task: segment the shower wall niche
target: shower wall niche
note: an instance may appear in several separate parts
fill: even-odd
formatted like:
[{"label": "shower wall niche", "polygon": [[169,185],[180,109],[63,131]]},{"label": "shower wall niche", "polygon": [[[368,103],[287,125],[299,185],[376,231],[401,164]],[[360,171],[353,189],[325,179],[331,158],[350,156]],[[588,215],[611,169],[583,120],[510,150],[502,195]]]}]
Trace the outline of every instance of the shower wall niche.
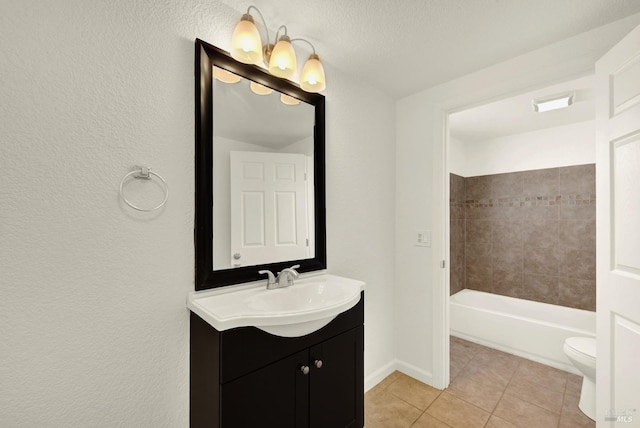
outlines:
[{"label": "shower wall niche", "polygon": [[451,293],[466,288],[530,300],[595,311],[595,164],[582,165],[470,177],[462,177],[451,173],[450,211],[451,215]]}]

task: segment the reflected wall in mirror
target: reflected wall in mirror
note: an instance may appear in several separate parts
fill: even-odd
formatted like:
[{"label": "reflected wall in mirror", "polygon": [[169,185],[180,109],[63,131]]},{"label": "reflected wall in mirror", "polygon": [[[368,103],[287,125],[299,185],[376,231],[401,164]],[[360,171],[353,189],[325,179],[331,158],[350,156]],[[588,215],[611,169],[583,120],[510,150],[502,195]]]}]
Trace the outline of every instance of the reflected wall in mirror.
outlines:
[{"label": "reflected wall in mirror", "polygon": [[324,96],[305,92],[291,82],[272,76],[259,67],[238,63],[225,52],[200,40],[196,42],[196,291],[260,279],[258,270],[267,269],[275,272],[298,263],[301,272],[324,269],[326,264],[324,157]]}]

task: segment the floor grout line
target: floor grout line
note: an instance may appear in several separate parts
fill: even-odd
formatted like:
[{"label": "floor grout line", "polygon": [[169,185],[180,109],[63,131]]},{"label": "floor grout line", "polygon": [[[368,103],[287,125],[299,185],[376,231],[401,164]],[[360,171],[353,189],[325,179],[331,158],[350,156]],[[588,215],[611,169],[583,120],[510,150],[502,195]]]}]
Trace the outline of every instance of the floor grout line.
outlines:
[{"label": "floor grout line", "polygon": [[487,422],[487,425],[493,415],[499,404],[503,398],[505,394],[507,389],[511,383],[512,380],[520,365],[519,361],[518,364],[512,375],[511,375],[500,396],[491,412],[490,416]]},{"label": "floor grout line", "polygon": [[[510,374],[506,383],[501,392],[498,400],[490,411],[480,407],[464,398],[460,397],[455,394],[451,393],[450,386],[464,371],[475,359],[480,365],[482,361],[476,359],[483,351],[493,351],[493,349],[479,344],[474,344],[471,347],[459,349],[460,353],[468,352],[473,354],[460,368],[454,377],[451,378],[449,387],[443,390],[439,390],[431,402],[422,410],[401,397],[390,391],[388,389],[402,378],[399,376],[409,376],[402,373],[379,392],[383,393],[387,392],[395,398],[410,406],[412,408],[420,412],[416,419],[409,423],[408,428],[415,427],[417,423],[425,414],[441,423],[445,426],[450,427],[448,423],[429,413],[428,412],[437,401],[442,398],[443,393],[447,393],[464,403],[475,408],[488,415],[487,421],[482,426],[486,427],[494,416],[503,420],[517,427],[522,427],[521,423],[502,418],[494,413],[506,395],[507,390],[513,383],[525,360],[519,357],[507,354],[508,357],[517,363]],[[560,428],[563,415],[568,415],[570,411],[564,412],[569,386],[569,374],[567,373],[565,377],[565,384],[562,394],[561,406],[559,412],[557,413],[530,401],[527,396],[513,395],[516,398],[534,407],[547,414],[553,414],[557,419],[556,428]],[[525,384],[529,384],[533,386],[540,386],[526,378],[521,379]],[[383,424],[378,425],[375,427],[385,428],[388,426]]]}]

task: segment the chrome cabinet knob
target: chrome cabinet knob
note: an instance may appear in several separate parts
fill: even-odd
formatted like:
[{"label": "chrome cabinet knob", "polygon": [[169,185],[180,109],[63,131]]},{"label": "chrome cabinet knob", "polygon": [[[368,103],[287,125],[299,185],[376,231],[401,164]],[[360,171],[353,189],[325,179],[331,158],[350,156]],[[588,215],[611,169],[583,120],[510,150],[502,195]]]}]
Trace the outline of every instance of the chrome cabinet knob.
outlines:
[{"label": "chrome cabinet knob", "polygon": [[300,367],[300,371],[305,375],[308,375],[310,370],[309,366],[303,365]]},{"label": "chrome cabinet knob", "polygon": [[315,367],[319,369],[322,368],[323,364],[322,360],[317,359],[317,360],[314,361],[314,363]]},{"label": "chrome cabinet knob", "polygon": [[234,253],[233,258],[235,259],[233,260],[237,260],[241,259],[241,254],[239,253]]}]

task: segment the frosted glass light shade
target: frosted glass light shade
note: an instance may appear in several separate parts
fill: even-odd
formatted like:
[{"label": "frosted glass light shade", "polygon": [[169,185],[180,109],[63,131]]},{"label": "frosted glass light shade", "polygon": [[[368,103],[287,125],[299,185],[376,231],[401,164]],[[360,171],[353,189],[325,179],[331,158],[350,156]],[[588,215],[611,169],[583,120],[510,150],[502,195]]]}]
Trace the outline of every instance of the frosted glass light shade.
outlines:
[{"label": "frosted glass light shade", "polygon": [[248,14],[244,14],[239,22],[236,26],[232,38],[231,56],[235,59],[243,63],[250,64],[259,64],[263,59],[262,44],[260,36],[252,17]]},{"label": "frosted glass light shade", "polygon": [[267,95],[273,92],[273,90],[272,89],[253,81],[250,84],[250,89],[255,93],[259,95]]},{"label": "frosted glass light shade", "polygon": [[323,66],[319,60],[318,54],[311,54],[304,66],[301,75],[301,80],[300,84],[302,89],[308,92],[314,93],[322,91],[326,88],[326,80]]},{"label": "frosted glass light shade", "polygon": [[272,75],[283,78],[290,78],[295,74],[296,66],[296,58],[294,50],[289,37],[285,35],[282,35],[273,50],[269,63],[269,71]]},{"label": "frosted glass light shade", "polygon": [[213,66],[213,74],[216,79],[222,82],[231,84],[239,82],[243,78],[235,74],[226,70]]},{"label": "frosted glass light shade", "polygon": [[281,95],[280,99],[283,104],[290,105],[296,105],[300,104],[300,100],[297,99],[293,97],[289,96],[285,94],[281,94]]},{"label": "frosted glass light shade", "polygon": [[568,107],[572,105],[574,101],[574,93],[568,93],[570,94],[558,95],[541,99],[533,100],[533,107],[535,112],[544,112]]}]

